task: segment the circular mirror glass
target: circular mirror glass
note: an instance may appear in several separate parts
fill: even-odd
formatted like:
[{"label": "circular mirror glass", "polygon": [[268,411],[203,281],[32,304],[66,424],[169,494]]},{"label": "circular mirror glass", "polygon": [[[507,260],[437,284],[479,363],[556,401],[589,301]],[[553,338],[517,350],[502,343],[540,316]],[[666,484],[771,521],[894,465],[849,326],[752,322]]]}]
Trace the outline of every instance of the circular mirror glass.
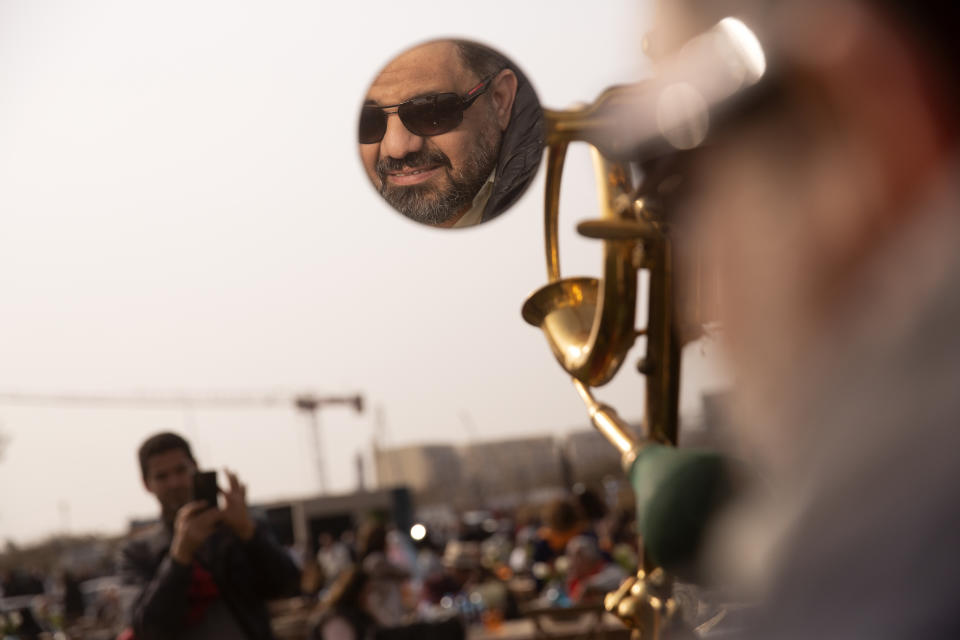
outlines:
[{"label": "circular mirror glass", "polygon": [[438,39],[414,46],[393,58],[377,73],[365,94],[358,125],[359,151],[364,168],[376,191],[397,211],[416,222],[440,228],[464,228],[494,219],[518,200],[532,180],[539,165],[544,143],[544,119],[539,99],[522,71],[502,53],[473,41],[454,39]]}]

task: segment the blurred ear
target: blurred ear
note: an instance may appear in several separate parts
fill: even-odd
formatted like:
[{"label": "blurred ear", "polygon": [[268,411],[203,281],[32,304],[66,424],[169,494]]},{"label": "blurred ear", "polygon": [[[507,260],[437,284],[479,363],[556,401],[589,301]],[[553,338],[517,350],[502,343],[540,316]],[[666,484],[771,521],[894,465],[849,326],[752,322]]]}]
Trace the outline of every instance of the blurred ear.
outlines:
[{"label": "blurred ear", "polygon": [[806,113],[822,125],[815,179],[808,180],[812,200],[810,219],[823,266],[834,274],[830,282],[839,291],[846,279],[840,274],[857,271],[861,263],[911,220],[918,200],[926,197],[948,159],[951,142],[939,116],[943,107],[939,100],[928,54],[901,26],[886,19],[864,3],[845,0],[787,2],[794,10],[782,16],[783,49],[793,71],[798,71],[807,101]]},{"label": "blurred ear", "polygon": [[491,81],[490,92],[499,126],[502,131],[506,129],[509,124],[513,105],[515,99],[518,86],[518,79],[515,73],[509,69],[504,69]]},{"label": "blurred ear", "polygon": [[896,24],[859,2],[842,1],[801,3],[807,15],[800,26],[794,20],[788,45],[790,55],[820,79],[818,83],[840,119],[840,124],[856,137],[870,156],[878,160],[878,176],[886,185],[886,199],[895,205],[911,197],[946,155],[948,143],[938,116],[943,108],[936,89],[932,63],[922,45],[907,33],[906,27]]}]

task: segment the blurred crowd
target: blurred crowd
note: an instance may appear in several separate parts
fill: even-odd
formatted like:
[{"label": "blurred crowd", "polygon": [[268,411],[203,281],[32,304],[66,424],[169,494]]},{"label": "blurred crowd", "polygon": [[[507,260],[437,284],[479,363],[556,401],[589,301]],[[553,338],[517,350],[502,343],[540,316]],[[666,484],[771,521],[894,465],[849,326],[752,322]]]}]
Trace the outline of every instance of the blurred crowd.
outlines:
[{"label": "blurred crowd", "polygon": [[456,522],[420,522],[407,532],[368,521],[357,531],[347,530],[338,537],[321,535],[315,562],[304,571],[304,591],[317,601],[311,638],[318,640],[365,637],[370,629],[396,628],[419,624],[435,630],[436,637],[458,637],[456,630],[437,631],[455,620],[461,626],[475,624],[492,629],[533,609],[599,604],[605,592],[615,589],[638,564],[632,509],[617,505],[616,498],[578,485],[571,494],[537,507],[527,507],[507,512],[473,511],[464,513]]},{"label": "blurred crowd", "polygon": [[124,613],[131,591],[121,585],[119,578],[96,571],[82,571],[56,570],[48,573],[38,569],[13,568],[0,573],[0,638],[85,638],[112,640],[124,626]]},{"label": "blurred crowd", "polygon": [[[617,587],[637,566],[637,550],[632,497],[621,493],[620,483],[611,482],[597,490],[577,484],[569,494],[540,505],[527,505],[511,510],[473,510],[451,517],[425,518],[408,529],[375,517],[347,530],[322,532],[316,539],[316,552],[300,553],[287,549],[302,571],[302,595],[271,607],[278,637],[318,640],[346,640],[372,637],[463,638],[471,625],[492,630],[531,611],[556,607],[597,606],[605,593]],[[72,572],[16,569],[2,573],[0,638],[110,639],[131,637],[127,612],[137,592],[109,572]]]}]

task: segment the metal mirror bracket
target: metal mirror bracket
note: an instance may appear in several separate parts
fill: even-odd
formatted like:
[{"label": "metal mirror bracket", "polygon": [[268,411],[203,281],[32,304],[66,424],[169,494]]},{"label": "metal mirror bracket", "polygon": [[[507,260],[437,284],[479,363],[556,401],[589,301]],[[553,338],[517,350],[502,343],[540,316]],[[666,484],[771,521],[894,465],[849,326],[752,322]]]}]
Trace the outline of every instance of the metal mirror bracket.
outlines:
[{"label": "metal mirror bracket", "polygon": [[[545,111],[547,127],[547,169],[544,224],[546,264],[549,283],[530,296],[523,306],[523,319],[542,329],[558,362],[569,374],[594,426],[620,453],[625,469],[631,469],[639,453],[652,444],[676,445],[681,338],[674,332],[673,303],[673,258],[669,237],[655,212],[645,209],[639,184],[632,184],[629,160],[621,160],[613,140],[610,119],[603,115],[603,103],[623,97],[620,92],[636,88],[613,88],[603,93],[593,105],[570,111]],[[558,234],[560,187],[568,143],[578,141],[590,144],[600,204],[600,218],[579,223],[580,234],[603,242],[603,278],[561,278]],[[607,608],[645,636],[655,638],[668,628],[675,627],[678,616],[672,596],[672,580],[646,558],[637,575],[608,597]],[[646,409],[640,436],[612,408],[595,400],[590,388],[607,383],[616,374],[637,336],[646,335],[647,351],[637,368],[645,378]],[[636,330],[637,273],[642,267],[650,272],[648,326],[640,331]]]},{"label": "metal mirror bracket", "polygon": [[622,233],[603,238],[604,277],[600,280],[589,278],[561,278],[559,259],[559,239],[558,228],[560,185],[568,142],[577,140],[569,128],[570,117],[568,112],[547,111],[547,178],[545,202],[545,247],[549,284],[533,294],[524,305],[523,316],[527,322],[542,328],[559,363],[571,376],[589,386],[602,386],[614,376],[636,337],[635,316],[638,271],[643,237],[656,234],[652,226],[634,217],[631,195],[633,190],[625,165],[609,160],[585,135],[581,140],[591,145],[600,201],[600,219],[592,222],[615,225],[626,223],[632,226],[633,234]]}]

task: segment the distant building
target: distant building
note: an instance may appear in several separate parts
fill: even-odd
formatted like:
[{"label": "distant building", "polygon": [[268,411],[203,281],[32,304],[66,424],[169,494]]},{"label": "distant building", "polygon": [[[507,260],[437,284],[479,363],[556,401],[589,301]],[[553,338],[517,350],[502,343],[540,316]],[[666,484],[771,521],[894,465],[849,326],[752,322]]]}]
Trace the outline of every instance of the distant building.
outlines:
[{"label": "distant building", "polygon": [[563,437],[543,436],[481,442],[457,447],[446,445],[422,445],[375,450],[374,459],[378,486],[383,487],[401,485],[409,487],[419,508],[444,504],[456,509],[484,507],[508,507],[544,501],[568,488],[575,482],[597,484],[607,475],[623,475],[617,453],[596,431],[575,431]]},{"label": "distant building", "polygon": [[374,461],[379,487],[404,486],[417,493],[433,492],[459,486],[462,481],[460,455],[455,447],[448,445],[423,445],[374,450]]},{"label": "distant building", "polygon": [[623,474],[620,456],[615,448],[609,444],[601,434],[595,431],[579,431],[569,433],[559,443],[568,465],[573,481],[591,484],[602,482],[606,476]]},{"label": "distant building", "polygon": [[560,487],[564,485],[560,452],[553,437],[536,437],[485,442],[464,446],[458,450],[462,472],[466,485],[460,492],[472,500],[473,506],[481,503],[483,499],[520,504],[528,500],[530,494],[539,489]]},{"label": "distant building", "polygon": [[106,575],[113,571],[116,552],[122,539],[117,536],[78,535],[74,536],[61,535],[51,537],[40,542],[21,547],[8,546],[6,550],[0,554],[0,573],[14,569],[28,569],[37,570],[49,576],[54,576],[59,570],[68,570],[82,576]]},{"label": "distant building", "polygon": [[348,530],[355,529],[367,519],[373,517],[395,524],[402,529],[408,529],[411,524],[413,506],[409,491],[401,486],[394,488],[335,495],[324,495],[254,504],[251,508],[268,523],[281,544],[310,553],[315,552],[317,539],[321,533],[328,533],[336,537]]}]

